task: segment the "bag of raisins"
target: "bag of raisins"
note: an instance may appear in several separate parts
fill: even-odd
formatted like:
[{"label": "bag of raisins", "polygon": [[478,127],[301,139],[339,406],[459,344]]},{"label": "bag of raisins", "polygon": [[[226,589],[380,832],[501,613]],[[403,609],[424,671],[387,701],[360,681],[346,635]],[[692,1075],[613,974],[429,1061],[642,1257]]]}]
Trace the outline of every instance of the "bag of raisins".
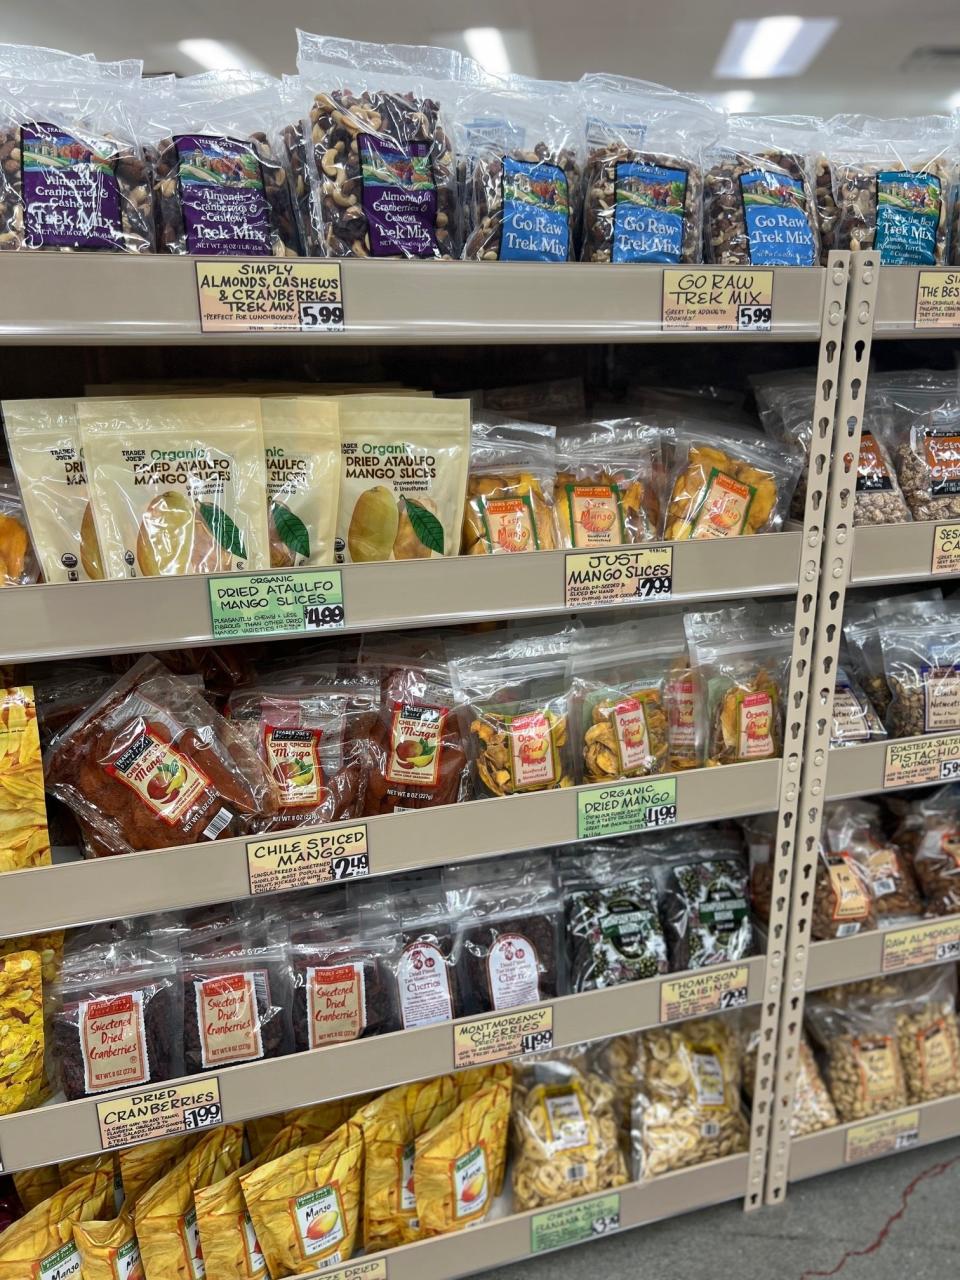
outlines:
[{"label": "bag of raisins", "polygon": [[668,944],[672,971],[680,971],[733,962],[754,954],[756,945],[750,910],[748,865],[737,836],[713,829],[687,830],[678,837],[666,840],[656,851],[658,862],[657,874],[661,889],[661,912]]}]

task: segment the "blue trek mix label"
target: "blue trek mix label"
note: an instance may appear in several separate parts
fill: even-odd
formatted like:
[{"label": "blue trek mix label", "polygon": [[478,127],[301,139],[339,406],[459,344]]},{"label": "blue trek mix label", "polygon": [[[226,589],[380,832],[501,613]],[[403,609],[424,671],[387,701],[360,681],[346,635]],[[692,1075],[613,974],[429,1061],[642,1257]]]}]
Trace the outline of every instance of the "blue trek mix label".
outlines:
[{"label": "blue trek mix label", "polygon": [[185,134],[174,137],[178,160],[180,197],[189,254],[261,256],[273,253],[270,218],[259,161],[251,146],[243,141],[217,136]]},{"label": "blue trek mix label", "polygon": [[621,163],[616,166],[616,198],[612,256],[612,262],[642,262],[675,263],[680,261],[683,244],[685,200],[688,176],[686,170],[669,168],[647,163]]},{"label": "blue trek mix label", "polygon": [[807,201],[802,182],[785,173],[756,169],[740,175],[740,186],[748,238],[751,264],[768,266],[809,266],[817,264],[816,247],[807,209]]},{"label": "blue trek mix label", "polygon": [[402,149],[362,133],[359,137],[362,183],[362,207],[368,221],[372,256],[432,257],[437,255],[436,227],[437,195],[430,156],[430,143],[408,142]]},{"label": "blue trek mix label", "polygon": [[522,162],[505,155],[502,161],[502,222],[500,259],[548,262],[568,260],[570,245],[570,199],[566,175],[560,167],[549,163]]},{"label": "blue trek mix label", "polygon": [[51,124],[34,122],[21,128],[21,169],[26,245],[31,248],[62,247],[77,249],[119,249],[123,248],[118,185],[110,158],[98,153],[76,137]]},{"label": "blue trek mix label", "polygon": [[875,246],[880,252],[882,264],[926,266],[935,265],[937,232],[941,215],[942,193],[940,180],[929,174],[900,171],[881,171],[877,176],[877,197]]}]

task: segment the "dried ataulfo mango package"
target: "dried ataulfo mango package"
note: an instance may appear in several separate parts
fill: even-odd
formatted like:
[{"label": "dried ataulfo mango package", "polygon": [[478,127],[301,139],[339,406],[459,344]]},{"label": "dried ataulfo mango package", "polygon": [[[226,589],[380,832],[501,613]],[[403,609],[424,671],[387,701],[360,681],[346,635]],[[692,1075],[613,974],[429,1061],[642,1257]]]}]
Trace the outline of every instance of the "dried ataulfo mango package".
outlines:
[{"label": "dried ataulfo mango package", "polygon": [[339,407],[335,399],[316,396],[276,396],[260,400],[265,454],[269,525],[270,567],[289,568],[333,564],[340,479]]},{"label": "dried ataulfo mango package", "polygon": [[115,1219],[73,1224],[73,1238],[80,1255],[82,1280],[145,1280],[138,1242],[129,1212],[123,1210]]},{"label": "dried ataulfo mango package", "polygon": [[194,1198],[196,1191],[220,1181],[238,1168],[242,1158],[243,1130],[241,1125],[226,1125],[204,1136],[186,1157],[142,1195],[134,1207],[134,1219],[145,1274],[151,1280],[196,1280],[204,1274]]},{"label": "dried ataulfo mango package", "polygon": [[89,498],[86,468],[80,438],[75,399],[3,400],[2,410],[10,451],[31,532],[34,549],[47,583],[103,579],[103,567],[92,507]]},{"label": "dried ataulfo mango package", "polygon": [[22,951],[9,954],[0,959],[0,1115],[10,1114],[38,1104],[44,1084],[44,1026],[41,963],[39,954],[33,951]]},{"label": "dried ataulfo mango package", "polygon": [[118,1154],[119,1172],[125,1201],[133,1207],[145,1192],[182,1160],[199,1140],[193,1136],[177,1136],[158,1139],[120,1150]]},{"label": "dried ataulfo mango package", "polygon": [[248,1210],[271,1277],[305,1275],[350,1259],[355,1251],[358,1233],[362,1180],[363,1142],[360,1128],[349,1120],[322,1143],[301,1147],[242,1176],[241,1185]]},{"label": "dried ataulfo mango package", "polygon": [[414,1183],[420,1237],[426,1238],[462,1229],[483,1218],[501,1191],[505,1171],[512,1087],[512,1078],[496,1079],[468,1097],[444,1120],[415,1140]]},{"label": "dried ataulfo mango package", "polygon": [[110,1171],[100,1169],[77,1180],[34,1208],[0,1235],[0,1280],[52,1280],[56,1277],[72,1280],[80,1275],[80,1254],[73,1238],[73,1226],[75,1222],[102,1218],[112,1208],[113,1180]]},{"label": "dried ataulfo mango package", "polygon": [[338,563],[427,558],[458,555],[470,448],[470,400],[443,400],[359,395],[340,398],[341,469],[336,554]]},{"label": "dried ataulfo mango package", "polygon": [[51,858],[36,706],[32,686],[0,688],[0,873],[49,865]]},{"label": "dried ataulfo mango package", "polygon": [[270,568],[264,448],[259,400],[251,397],[200,397],[180,398],[78,400],[78,419],[105,578],[193,574]]}]

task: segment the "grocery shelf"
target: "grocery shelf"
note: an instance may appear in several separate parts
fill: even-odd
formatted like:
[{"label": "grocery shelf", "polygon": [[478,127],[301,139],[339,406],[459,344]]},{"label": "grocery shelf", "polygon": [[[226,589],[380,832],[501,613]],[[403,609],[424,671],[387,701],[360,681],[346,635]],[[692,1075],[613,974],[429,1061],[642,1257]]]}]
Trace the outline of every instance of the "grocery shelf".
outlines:
[{"label": "grocery shelf", "polygon": [[[566,1220],[576,1217],[585,1234],[563,1243],[599,1238],[616,1231],[638,1227],[668,1217],[742,1197],[747,1184],[748,1156],[738,1155],[623,1186],[617,1190],[563,1202],[552,1210],[536,1210],[494,1219],[470,1228],[468,1241],[458,1232],[356,1259],[356,1268],[335,1269],[335,1277],[349,1276],[351,1280],[381,1280],[389,1274],[389,1280],[446,1280],[514,1262],[520,1262],[544,1249],[533,1249],[534,1221],[553,1214]],[[618,1201],[618,1223],[613,1227],[608,1217],[611,1198]],[[318,1270],[302,1280],[326,1280],[332,1272]],[[590,1206],[596,1204],[596,1218],[591,1218]]]},{"label": "grocery shelf", "polygon": [[[880,339],[910,336],[929,338],[955,338],[960,336],[960,326],[916,327],[917,299],[920,273],[942,277],[952,276],[951,286],[956,287],[960,282],[960,272],[955,268],[945,267],[936,269],[901,266],[880,268],[877,274],[877,295],[874,319],[873,336]],[[954,294],[953,314],[960,315]]]},{"label": "grocery shelf", "polygon": [[[25,587],[5,592],[0,641],[0,662],[126,652],[140,652],[213,643],[208,578],[199,575]],[[354,632],[565,612],[566,551],[518,555],[478,556],[341,566],[346,631]],[[738,538],[665,543],[673,550],[673,602],[742,596],[747,597],[797,590],[803,534],[797,529],[779,533]],[[657,594],[650,602],[660,604],[667,598]]]},{"label": "grocery shelf", "polygon": [[[352,1094],[385,1089],[401,1083],[449,1072],[454,1068],[454,1029],[459,1023],[445,1023],[364,1039],[280,1058],[226,1068],[212,1074],[218,1078],[223,1121],[234,1122]],[[0,1118],[0,1159],[6,1172],[90,1154],[101,1149],[97,1103],[139,1092],[127,1089],[115,1095],[103,1094],[77,1101],[57,1103]],[[559,998],[549,1003],[553,1011],[553,1044],[560,1047],[654,1026],[660,1022],[661,986],[683,975],[674,975]],[[764,997],[765,956],[756,956],[738,963],[748,970],[747,1004],[758,1004]],[[184,1079],[201,1080],[210,1077],[192,1076]]]},{"label": "grocery shelf", "polygon": [[[247,845],[263,843],[265,837],[230,839],[5,873],[0,894],[0,938],[57,928],[235,899],[249,895]],[[379,875],[540,847],[570,844],[578,839],[578,796],[598,789],[578,787],[373,817],[365,820],[370,874]],[[657,776],[656,781],[675,778],[678,823],[682,824],[776,810],[781,761],[766,760]],[[329,835],[358,824],[347,823],[284,834],[306,837],[313,831]]]},{"label": "grocery shelf", "polygon": [[860,1158],[875,1158],[871,1154],[859,1157],[848,1148],[850,1131],[873,1124],[879,1131],[885,1126],[879,1122],[902,1118],[907,1132],[896,1148],[892,1139],[890,1152],[921,1146],[957,1136],[960,1132],[960,1095],[952,1095],[935,1101],[917,1104],[885,1116],[852,1124],[843,1125],[791,1140],[789,1156],[789,1180],[793,1182],[858,1163]]},{"label": "grocery shelf", "polygon": [[[854,530],[849,586],[854,587],[866,585],[912,581],[931,577],[936,521],[888,525],[862,526]],[[934,581],[949,581],[949,575],[934,575]]]},{"label": "grocery shelf", "polygon": [[[806,989],[810,991],[825,987],[880,976],[884,971],[884,940],[892,934],[905,936],[897,938],[890,956],[896,956],[905,943],[914,943],[902,967],[921,968],[943,963],[944,959],[956,956],[954,938],[960,936],[960,914],[920,918],[912,922],[908,919],[898,920],[894,928],[864,931],[851,937],[814,942],[810,945],[806,976]],[[906,937],[907,932],[926,936],[929,955],[924,955],[917,949],[914,939]],[[947,941],[946,955],[937,955],[937,942]],[[888,973],[899,967],[888,962]]]},{"label": "grocery shelf", "polygon": [[[738,335],[660,331],[663,268],[641,265],[433,262],[394,260],[340,261],[344,319],[344,332],[201,333],[195,258],[128,255],[18,253],[0,258],[0,294],[18,301],[0,320],[0,335],[9,344],[219,344],[255,343],[392,344],[520,342],[604,342],[637,338],[665,340],[737,339]],[[777,268],[774,277],[772,333],[755,335],[767,339],[818,339],[826,271],[819,268]],[[692,267],[691,273],[709,280],[712,267]]]},{"label": "grocery shelf", "polygon": [[[914,738],[886,739],[875,742],[830,749],[825,794],[826,799],[839,799],[852,796],[865,795],[884,790],[901,790],[951,779],[957,776],[957,768],[953,763],[960,751],[960,734],[929,734]],[[918,776],[915,781],[883,787],[888,748],[892,746],[908,751],[916,749],[924,752],[931,763],[924,777]],[[941,761],[937,759],[938,753],[944,753]]]}]

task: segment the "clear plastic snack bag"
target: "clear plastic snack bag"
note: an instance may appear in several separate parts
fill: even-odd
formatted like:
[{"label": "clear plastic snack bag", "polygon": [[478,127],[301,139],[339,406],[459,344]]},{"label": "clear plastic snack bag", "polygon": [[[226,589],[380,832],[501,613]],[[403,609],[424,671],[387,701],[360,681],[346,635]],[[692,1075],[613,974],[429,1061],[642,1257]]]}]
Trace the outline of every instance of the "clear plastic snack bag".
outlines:
[{"label": "clear plastic snack bag", "polygon": [[960,911],[960,795],[954,785],[948,785],[912,801],[895,835],[896,843],[910,861],[924,898],[927,914],[948,915]]},{"label": "clear plastic snack bag", "polygon": [[460,554],[496,554],[555,549],[559,544],[559,532],[555,507],[555,427],[540,423],[511,421],[495,414],[472,424],[470,465]]},{"label": "clear plastic snack bag", "polygon": [[833,695],[830,746],[836,748],[886,738],[886,731],[882,721],[853,673],[852,667],[838,664]]},{"label": "clear plastic snack bag", "polygon": [[891,380],[883,384],[891,405],[891,423],[886,432],[904,497],[915,520],[955,520],[960,513],[960,399],[953,388],[949,390],[934,386],[891,385]]},{"label": "clear plastic snack bag", "polygon": [[655,842],[650,849],[656,856],[656,875],[660,891],[660,912],[668,947],[671,969],[679,971],[738,961],[756,953],[756,940],[750,912],[749,868],[739,841],[734,835],[728,837],[712,828],[690,828],[679,838],[668,837],[659,848]]},{"label": "clear plastic snack bag", "polygon": [[947,965],[911,973],[902,998],[894,998],[896,1035],[905,1077],[908,1103],[924,1102],[960,1091],[960,1029],[957,1017],[957,972],[955,966]]},{"label": "clear plastic snack bag", "polygon": [[862,799],[851,799],[828,804],[824,818],[824,831],[829,849],[858,863],[870,882],[873,902],[878,920],[920,916],[922,904],[913,873],[909,865],[894,843],[886,838],[880,809],[877,805]]},{"label": "clear plastic snack bag", "polygon": [[865,866],[845,850],[831,850],[821,843],[817,863],[811,931],[814,941],[850,937],[860,932],[876,928],[877,920],[872,881]]},{"label": "clear plastic snack bag", "polygon": [[612,263],[651,262],[663,264],[701,261],[702,191],[702,152],[718,135],[723,118],[702,99],[655,84],[620,76],[593,74],[583,76],[577,87],[586,136],[586,157],[584,173],[584,215],[581,260]]},{"label": "clear plastic snack bag", "polygon": [[[801,1033],[794,1065],[794,1096],[790,1127],[791,1139],[834,1127],[839,1123],[835,1107],[825,1084],[806,1033]],[[760,1039],[759,1010],[747,1009],[741,1014],[741,1033],[743,1045],[743,1086],[745,1094],[752,1100]]]},{"label": "clear plastic snack bag", "polygon": [[724,266],[812,266],[818,263],[820,254],[811,161],[818,120],[800,116],[769,117],[748,115],[731,115],[720,141],[705,161],[704,188],[704,240],[706,260]]},{"label": "clear plastic snack bag", "polygon": [[12,472],[0,465],[0,587],[25,585],[37,582],[40,571],[31,539],[23,500]]},{"label": "clear plastic snack bag", "polygon": [[570,431],[559,432],[556,444],[556,474],[554,495],[560,530],[560,546],[571,548],[599,548],[655,541],[660,528],[662,475],[661,454],[657,428],[630,418],[589,423]]},{"label": "clear plastic snack bag", "polygon": [[454,132],[456,150],[465,161],[464,238],[463,258],[480,260],[556,262],[574,259],[580,211],[581,147],[578,111],[568,86],[515,76],[505,85],[468,87],[459,97]]},{"label": "clear plastic snack bag", "polygon": [[913,619],[896,617],[880,630],[885,675],[892,695],[886,719],[887,729],[892,737],[899,738],[940,732],[960,730],[960,611],[946,610],[941,616]]},{"label": "clear plastic snack bag", "polygon": [[[459,981],[457,921],[448,904],[437,872],[427,874],[400,888],[391,908],[400,919],[400,934],[396,949],[387,959],[395,987],[401,1022],[404,1029],[451,1021],[462,1013]],[[383,911],[385,906],[378,904],[361,909],[361,925],[371,910]]]},{"label": "clear plastic snack bag", "polygon": [[827,1083],[841,1123],[847,1123],[906,1106],[908,1098],[893,1005],[867,997],[853,997],[841,1006],[817,996],[806,1001],[805,1012],[808,1029],[825,1054]]},{"label": "clear plastic snack bag", "polygon": [[310,34],[298,29],[298,71],[306,93],[303,112],[312,143],[322,254],[334,257],[450,258],[458,254],[459,218],[456,164],[447,116],[456,93],[463,58],[454,51],[424,46],[378,44]]}]

